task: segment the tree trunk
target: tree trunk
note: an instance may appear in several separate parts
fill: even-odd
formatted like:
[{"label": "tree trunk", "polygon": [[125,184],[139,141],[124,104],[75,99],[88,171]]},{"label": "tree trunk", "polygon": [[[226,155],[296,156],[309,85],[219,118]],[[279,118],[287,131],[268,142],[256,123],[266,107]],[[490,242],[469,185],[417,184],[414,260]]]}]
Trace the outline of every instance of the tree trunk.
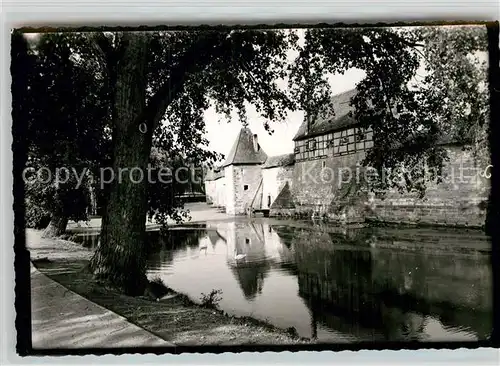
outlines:
[{"label": "tree trunk", "polygon": [[53,214],[50,221],[48,226],[46,228],[42,234],[42,238],[54,238],[59,236],[65,233],[68,222],[68,218],[62,214]]},{"label": "tree trunk", "polygon": [[65,210],[64,203],[60,196],[59,186],[56,184],[56,190],[54,194],[54,201],[52,205],[51,219],[48,225],[42,234],[42,238],[55,238],[65,233],[68,222],[68,217]]},{"label": "tree trunk", "polygon": [[107,204],[104,212],[101,231],[100,243],[90,263],[90,267],[96,277],[105,280],[129,295],[143,295],[146,283],[145,229],[147,206],[147,169],[152,143],[152,132],[149,127],[145,133],[140,131],[136,116],[141,115],[145,107],[146,91],[145,63],[147,47],[147,40],[143,34],[127,32],[124,36],[125,43],[123,56],[120,61],[116,82],[113,119],[113,164],[114,178],[111,184]]}]

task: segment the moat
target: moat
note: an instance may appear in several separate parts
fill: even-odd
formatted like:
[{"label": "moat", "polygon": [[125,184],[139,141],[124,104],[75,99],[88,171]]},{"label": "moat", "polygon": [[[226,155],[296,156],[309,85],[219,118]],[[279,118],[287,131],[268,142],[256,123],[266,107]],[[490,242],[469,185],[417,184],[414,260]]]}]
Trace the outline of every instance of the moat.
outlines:
[{"label": "moat", "polygon": [[[152,247],[148,265],[148,277],[160,277],[170,288],[187,295],[195,301],[216,288],[222,290],[219,308],[232,315],[253,317],[283,328],[294,327],[300,336],[314,338],[321,342],[392,341],[470,341],[486,339],[492,330],[492,280],[489,238],[479,231],[438,228],[370,228],[344,229],[304,222],[289,223],[284,221],[260,218],[241,218],[176,228],[163,235],[156,231],[148,232],[148,244]],[[96,236],[81,237],[86,246],[95,246]]]}]

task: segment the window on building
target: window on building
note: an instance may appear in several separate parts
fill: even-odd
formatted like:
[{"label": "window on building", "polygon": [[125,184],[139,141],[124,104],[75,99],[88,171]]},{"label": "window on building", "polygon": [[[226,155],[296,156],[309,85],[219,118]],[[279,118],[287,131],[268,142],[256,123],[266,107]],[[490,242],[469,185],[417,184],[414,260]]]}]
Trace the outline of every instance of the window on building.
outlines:
[{"label": "window on building", "polygon": [[363,130],[362,129],[358,129],[356,136],[356,142],[360,142],[364,140],[365,139],[365,135]]},{"label": "window on building", "polygon": [[322,164],[322,168],[325,168],[326,166],[326,161],[323,161]]},{"label": "window on building", "polygon": [[248,244],[250,243],[250,240],[247,238],[245,238],[245,243]]},{"label": "window on building", "polygon": [[316,148],[316,140],[314,139],[312,139],[308,141],[308,150],[311,151],[315,150]]},{"label": "window on building", "polygon": [[333,156],[337,156],[350,154],[354,154],[361,151],[365,151],[373,146],[372,137],[372,132],[367,129],[363,128],[353,128],[333,133],[333,139],[330,143],[330,147],[333,147]]},{"label": "window on building", "polygon": [[243,187],[245,191],[248,190],[248,185],[244,185],[244,187]]}]

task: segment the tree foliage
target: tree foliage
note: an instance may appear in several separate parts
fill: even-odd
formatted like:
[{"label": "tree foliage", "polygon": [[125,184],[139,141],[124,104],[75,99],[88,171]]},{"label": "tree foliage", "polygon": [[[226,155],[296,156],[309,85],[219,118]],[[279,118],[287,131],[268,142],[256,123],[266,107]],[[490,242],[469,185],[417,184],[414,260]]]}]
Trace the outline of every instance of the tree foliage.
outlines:
[{"label": "tree foliage", "polygon": [[192,180],[190,176],[191,168],[187,166],[179,154],[171,155],[164,151],[154,147],[152,150],[150,162],[152,169],[152,175],[153,179],[149,182],[148,199],[148,219],[161,224],[166,229],[169,219],[180,222],[189,217],[188,212],[183,209],[183,202],[180,197],[186,190],[190,181]]},{"label": "tree foliage", "polygon": [[486,139],[488,115],[487,62],[485,56],[487,49],[487,39],[486,30],[481,27],[462,27],[458,30],[444,27],[428,27],[417,30],[416,35],[422,44],[421,55],[427,73],[417,85],[421,88],[422,102],[421,108],[427,113],[435,115],[441,132],[445,132],[461,143],[473,143],[474,148]]},{"label": "tree foliage", "polygon": [[[84,172],[89,169],[95,174],[109,150],[110,140],[105,131],[105,127],[109,124],[109,106],[106,101],[104,88],[101,82],[103,76],[95,73],[96,67],[89,43],[84,36],[76,33],[44,34],[33,45],[25,40],[23,44],[19,43],[19,52],[24,52],[32,61],[31,67],[24,70],[27,77],[24,85],[17,86],[23,89],[23,100],[15,103],[21,103],[27,112],[23,116],[28,147],[27,173],[26,196],[29,203],[27,207],[35,207],[35,213],[46,212],[53,216],[58,216],[76,220],[86,219],[89,196],[89,186],[88,177]],[[79,185],[76,177],[84,174],[84,178]],[[41,168],[44,175],[37,175]],[[64,174],[58,173],[63,169],[67,169]]]},{"label": "tree foliage", "polygon": [[[211,106],[229,120],[234,110],[243,124],[247,124],[247,107],[252,104],[264,120],[264,127],[272,133],[272,124],[285,120],[288,111],[302,109],[310,121],[330,107],[331,89],[327,81],[327,74],[343,73],[353,67],[365,71],[366,76],[357,86],[357,93],[353,101],[357,121],[374,130],[374,148],[369,151],[363,164],[379,169],[402,169],[403,180],[378,181],[374,188],[385,190],[390,186],[425,192],[425,179],[415,179],[415,168],[435,167],[437,176],[447,155],[439,144],[445,132],[455,138],[464,138],[472,130],[475,141],[479,141],[486,118],[486,103],[482,87],[484,68],[477,69],[472,56],[485,48],[485,31],[478,28],[460,28],[450,29],[427,27],[415,30],[383,28],[366,28],[352,29],[330,28],[305,30],[303,40],[297,30],[215,29],[160,32],[103,32],[54,36],[54,41],[42,43],[47,77],[35,77],[33,82],[42,84],[48,80],[58,80],[58,93],[48,91],[43,101],[65,106],[61,111],[50,109],[45,116],[41,102],[30,119],[35,127],[35,121],[43,121],[42,126],[57,126],[48,130],[37,129],[31,140],[53,138],[57,144],[49,161],[52,165],[60,163],[92,163],[100,158],[100,147],[109,124],[112,142],[110,158],[113,169],[137,166],[145,169],[147,162],[175,167],[194,162],[210,165],[222,157],[207,149],[208,142],[204,137],[205,128],[204,111]],[[164,221],[170,216],[175,216],[180,203],[174,199],[182,185],[148,185],[146,180],[138,184],[126,177],[125,181],[108,185],[110,203],[103,218],[102,239],[92,262],[95,273],[129,292],[140,291],[145,268],[145,258],[137,242],[144,240],[144,217],[148,211]],[[426,72],[415,87],[415,80],[422,65]],[[37,156],[48,150],[42,143]],[[65,94],[71,94],[71,102],[66,106]],[[94,146],[89,156],[84,146]],[[298,55],[290,62],[290,52]],[[80,57],[71,62],[74,53]],[[75,162],[70,156],[79,156]],[[151,147],[156,149],[151,157]]]},{"label": "tree foliage", "polygon": [[[406,189],[424,195],[428,180],[439,179],[447,156],[441,143],[453,141],[463,143],[472,141],[474,147],[486,139],[487,99],[485,64],[478,60],[478,53],[486,51],[486,30],[480,27],[422,27],[413,29],[369,28],[347,29],[312,29],[306,31],[305,41],[293,66],[291,84],[299,90],[297,102],[302,109],[307,111],[313,108],[313,115],[327,103],[329,88],[324,78],[325,73],[341,74],[351,68],[365,70],[366,76],[357,86],[357,93],[352,102],[355,107],[354,117],[362,124],[374,131],[374,147],[368,152],[363,164],[375,168],[378,173],[385,172],[392,178],[371,180],[371,188],[380,192],[386,192],[388,188]],[[419,77],[421,70],[426,74]]]}]

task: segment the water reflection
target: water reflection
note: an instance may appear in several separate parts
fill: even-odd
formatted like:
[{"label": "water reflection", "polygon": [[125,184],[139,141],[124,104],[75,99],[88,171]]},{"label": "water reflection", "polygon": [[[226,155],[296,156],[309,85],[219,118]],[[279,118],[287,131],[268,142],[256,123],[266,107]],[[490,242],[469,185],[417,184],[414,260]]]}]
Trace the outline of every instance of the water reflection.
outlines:
[{"label": "water reflection", "polygon": [[272,260],[267,254],[266,250],[264,229],[262,225],[257,225],[251,222],[247,223],[238,223],[234,222],[227,225],[228,240],[226,244],[228,248],[227,262],[234,276],[237,280],[245,298],[251,300],[255,299],[256,295],[262,293],[264,281],[271,266],[270,264]]},{"label": "water reflection", "polygon": [[[249,315],[272,323],[281,328],[295,327],[300,335],[328,342],[384,340],[472,340],[488,338],[492,327],[492,281],[488,239],[480,234],[438,230],[360,229],[350,230],[319,225],[284,225],[270,219],[244,220],[230,222],[214,222],[203,227],[170,231],[167,235],[149,232],[148,244],[151,249],[149,264],[149,276],[158,275],[170,286],[196,300],[213,289],[221,289],[223,293],[220,308],[236,315]],[[460,247],[469,247],[467,251],[452,249],[458,243]]]},{"label": "water reflection", "polygon": [[[294,235],[286,237],[292,242],[298,269],[299,293],[311,309],[313,320],[313,336],[317,336],[317,322],[352,335],[359,339],[406,340],[428,340],[434,337],[428,333],[430,323],[439,323],[448,337],[459,336],[465,339],[486,338],[491,331],[491,275],[488,256],[441,253],[430,254],[373,248],[371,244],[372,236],[361,232],[350,239],[361,243],[356,248],[338,248],[338,235],[330,233],[304,230],[294,230]],[[363,243],[368,244],[369,248],[363,247]]]}]

